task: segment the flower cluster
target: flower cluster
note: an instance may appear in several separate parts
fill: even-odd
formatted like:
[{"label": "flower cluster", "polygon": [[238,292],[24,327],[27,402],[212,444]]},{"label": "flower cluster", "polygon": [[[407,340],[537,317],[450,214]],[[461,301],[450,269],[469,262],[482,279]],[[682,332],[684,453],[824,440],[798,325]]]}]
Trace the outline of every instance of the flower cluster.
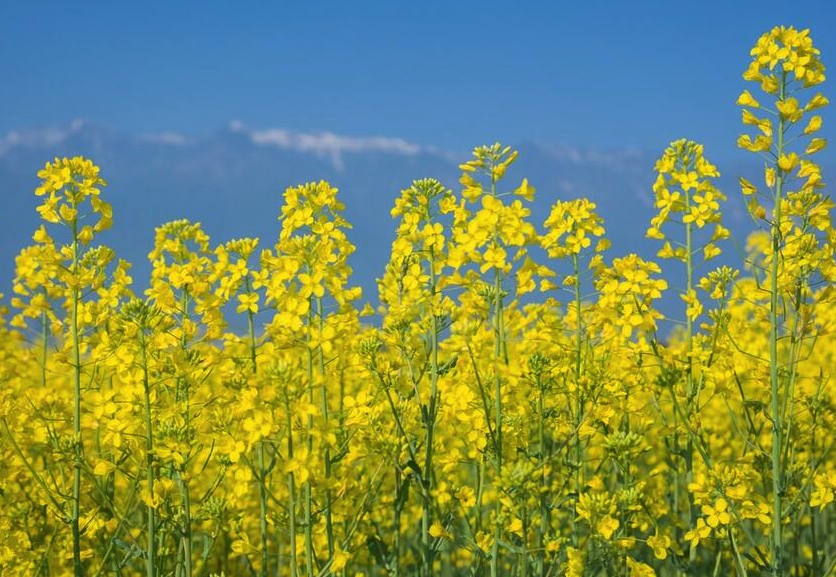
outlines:
[{"label": "flower cluster", "polygon": [[[741,178],[742,193],[755,224],[741,266],[702,270],[730,234],[722,221],[724,195],[713,184],[719,173],[697,142],[673,141],[656,164],[655,213],[646,235],[663,243],[657,261],[611,248],[595,203],[543,191],[552,206],[544,221],[531,222],[534,187],[525,177],[506,187],[518,152],[498,144],[477,148],[462,168],[459,191],[431,178],[413,181],[396,199],[391,214],[398,222],[389,260],[379,279],[376,307],[352,284],[350,228],[335,188],[325,181],[290,187],[284,193],[275,242],[263,249],[254,237],[214,242],[198,223],[178,219],[157,228],[144,293],[134,295],[129,264],[95,241],[112,219],[97,166],[84,158],[56,159],[39,172],[42,223],[18,257],[9,308],[0,305],[0,567],[2,575],[255,575],[259,577],[531,575],[548,576],[827,575],[836,564],[836,445],[836,374],[836,234],[821,169],[813,160],[826,143],[818,136],[825,96],[803,96],[823,81],[823,64],[807,32],[778,27],[758,41],[745,77],[758,83],[765,96],[742,93],[743,123],[757,132],[739,143],[767,159],[762,186]],[[659,309],[667,294],[675,292],[682,302],[667,319]]]}]

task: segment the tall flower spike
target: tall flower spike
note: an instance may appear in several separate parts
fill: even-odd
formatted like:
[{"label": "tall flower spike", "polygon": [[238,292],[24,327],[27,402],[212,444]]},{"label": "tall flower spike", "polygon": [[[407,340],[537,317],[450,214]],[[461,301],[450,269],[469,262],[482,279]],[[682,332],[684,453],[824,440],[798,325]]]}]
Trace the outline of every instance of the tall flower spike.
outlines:
[{"label": "tall flower spike", "polygon": [[[812,290],[813,277],[819,272],[827,280],[834,280],[833,247],[831,238],[823,238],[821,231],[829,229],[829,212],[834,204],[819,192],[823,186],[821,170],[811,157],[826,146],[824,139],[809,137],[820,129],[822,120],[813,112],[827,104],[827,98],[817,93],[804,102],[805,91],[822,83],[825,79],[824,68],[807,30],[799,31],[791,27],[776,27],[761,37],[751,51],[752,61],[742,77],[759,84],[768,101],[764,105],[748,92],[744,92],[737,101],[743,108],[743,123],[757,127],[760,133],[754,138],[746,133],[738,139],[739,146],[750,151],[765,154],[766,165],[764,179],[767,191],[762,194],[756,185],[744,179],[740,180],[750,214],[768,227],[769,241],[763,245],[765,284],[768,288],[769,361],[771,452],[771,476],[772,526],[770,540],[772,576],[779,577],[785,574],[784,497],[796,489],[786,486],[787,478],[785,429],[789,427],[788,415],[797,413],[794,400],[797,357],[790,351],[789,363],[778,342],[789,336],[794,344],[813,328],[805,322],[800,329],[788,329],[790,318],[808,317],[817,297]],[[758,117],[751,109],[762,110],[773,118]],[[765,197],[768,207],[760,204]]]},{"label": "tall flower spike", "polygon": [[663,258],[675,258],[684,262],[686,258],[686,247],[682,246],[674,250],[668,237],[662,228],[674,218],[697,229],[701,229],[710,224],[715,225],[711,239],[704,247],[705,261],[719,254],[719,249],[712,242],[716,240],[727,238],[729,233],[722,223],[720,203],[726,200],[726,196],[713,185],[712,179],[720,176],[718,169],[705,158],[703,146],[690,140],[681,139],[671,143],[655,166],[658,174],[653,186],[655,205],[659,212],[653,218],[647,233],[647,237],[667,241],[659,256]]},{"label": "tall flower spike", "polygon": [[[444,371],[440,362],[440,337],[444,328],[444,320],[453,308],[450,299],[443,297],[440,285],[441,274],[446,265],[446,238],[442,218],[445,213],[454,210],[456,205],[454,195],[436,179],[416,180],[402,192],[391,212],[393,217],[400,217],[396,239],[393,243],[391,258],[384,275],[378,282],[383,320],[382,340],[372,349],[365,347],[374,362],[381,344],[401,357],[410,359],[410,366],[416,367],[416,373],[403,371],[385,377],[376,361],[370,367],[388,401],[394,420],[401,424],[398,430],[413,460],[424,462],[418,474],[422,489],[421,561],[424,568],[432,567],[434,560],[433,538],[441,538],[444,534],[443,525],[434,519],[436,486],[434,461],[436,449],[435,430],[438,425],[441,377],[455,365],[455,357]],[[396,403],[390,389],[393,381],[399,383],[409,380],[413,393]],[[420,428],[402,417],[403,413],[423,415]],[[421,447],[419,454],[413,447]]]},{"label": "tall flower spike", "polygon": [[[536,230],[527,219],[531,212],[527,204],[533,197],[535,191],[525,178],[516,189],[505,192],[499,191],[499,184],[518,155],[517,151],[497,143],[490,146],[477,147],[473,152],[474,158],[461,165],[462,175],[459,182],[463,185],[462,195],[465,199],[453,212],[452,240],[449,252],[449,264],[457,270],[470,264],[479,265],[478,270],[483,274],[492,270],[506,276],[513,270],[514,264],[527,256],[529,246],[537,240]],[[534,268],[541,276],[550,276],[550,272],[529,262],[526,270]],[[518,283],[518,288],[526,288],[530,285],[526,271],[524,283]],[[482,205],[470,211],[468,204]],[[504,198],[510,196],[518,197],[506,203]]]},{"label": "tall flower spike", "polygon": [[[391,212],[393,217],[400,217],[396,238],[392,245],[391,257],[383,277],[377,281],[385,325],[396,324],[404,320],[415,319],[422,307],[429,303],[436,311],[441,305],[441,293],[435,280],[446,263],[446,241],[444,226],[440,220],[442,215],[455,209],[456,205],[452,192],[435,179],[421,179],[413,182],[412,186],[402,191]],[[427,315],[425,323],[431,319]],[[434,281],[431,286],[431,275]]]},{"label": "tall flower spike", "polygon": [[[541,239],[541,243],[551,258],[562,258],[574,255],[579,255],[584,249],[591,248],[597,253],[607,249],[609,242],[603,238],[604,233],[603,220],[597,213],[595,204],[587,199],[577,199],[569,201],[557,201],[552,207],[549,215],[544,224],[547,232]],[[592,243],[595,238],[599,239],[593,248]]]},{"label": "tall flower spike", "polygon": [[[115,256],[112,250],[102,247],[87,250],[95,235],[111,226],[111,206],[100,199],[100,188],[107,184],[99,175],[99,168],[89,160],[82,157],[56,158],[37,173],[41,181],[34,193],[44,199],[37,210],[45,222],[63,226],[67,240],[52,250],[45,228],[37,231],[34,238],[41,248],[41,255],[51,260],[56,256],[60,257],[50,264],[58,267],[56,284],[62,293],[66,316],[56,328],[62,332],[64,353],[72,362],[73,401],[72,435],[68,453],[72,453],[73,471],[70,524],[72,533],[72,553],[74,573],[78,575],[83,573],[81,510],[84,453],[82,431],[82,374],[85,370],[82,360],[82,350],[89,343],[89,329],[101,324],[109,316],[100,314],[103,308],[127,291],[127,265],[120,263],[122,287],[110,295],[105,287],[106,271]],[[88,297],[92,291],[104,291],[104,301],[94,302]],[[44,299],[50,297],[50,287],[46,284],[40,294]],[[47,342],[46,319],[44,315],[43,347],[45,352]],[[92,218],[98,218],[94,224],[86,223]]]},{"label": "tall flower spike", "polygon": [[[658,258],[674,259],[682,262],[686,269],[686,287],[681,297],[687,306],[688,333],[691,334],[691,323],[699,317],[703,310],[696,294],[693,276],[700,262],[694,257],[701,252],[704,263],[720,255],[721,250],[715,242],[728,238],[731,233],[723,226],[720,203],[726,200],[725,195],[717,189],[712,179],[721,176],[716,167],[705,158],[703,146],[693,141],[680,139],[671,143],[655,166],[658,174],[653,186],[657,214],[652,218],[647,237],[663,241],[663,245],[657,254]],[[682,236],[670,236],[668,231],[672,223],[679,223],[684,230]],[[713,232],[697,236],[697,232],[713,224]]]}]

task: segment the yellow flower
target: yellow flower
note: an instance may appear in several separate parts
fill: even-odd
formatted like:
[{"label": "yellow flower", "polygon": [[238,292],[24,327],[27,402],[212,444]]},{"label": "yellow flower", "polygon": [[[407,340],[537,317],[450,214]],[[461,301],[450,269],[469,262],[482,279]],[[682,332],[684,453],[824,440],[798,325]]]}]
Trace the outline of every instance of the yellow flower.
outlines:
[{"label": "yellow flower", "polygon": [[712,243],[707,243],[703,249],[703,257],[706,262],[712,259],[721,254],[721,250],[716,245]]},{"label": "yellow flower", "polygon": [[731,516],[728,510],[728,504],[726,500],[722,498],[720,498],[715,501],[714,505],[702,505],[702,511],[706,518],[706,524],[713,529],[721,525],[728,525],[731,521]]},{"label": "yellow flower", "polygon": [[94,475],[101,476],[107,475],[111,472],[116,469],[116,465],[108,461],[104,460],[100,460],[95,466],[93,471]]},{"label": "yellow flower", "polygon": [[685,539],[690,542],[692,548],[697,546],[701,540],[705,540],[710,536],[712,528],[706,524],[703,518],[698,518],[696,527],[689,530],[684,536]]},{"label": "yellow flower", "polygon": [[584,575],[585,567],[585,556],[583,550],[579,550],[573,547],[567,547],[567,564],[566,573],[567,577],[581,577]]},{"label": "yellow flower", "polygon": [[435,521],[430,527],[428,531],[430,535],[434,538],[439,539],[452,539],[451,535],[439,521]]},{"label": "yellow flower", "polygon": [[810,499],[810,507],[818,507],[822,510],[828,505],[836,500],[836,471],[829,471],[826,473],[820,473],[815,476],[814,481],[815,489],[812,491]]},{"label": "yellow flower", "polygon": [[236,309],[237,313],[249,312],[254,314],[259,312],[259,307],[258,303],[259,299],[258,294],[254,293],[242,294],[238,295],[239,304]]},{"label": "yellow flower", "polygon": [[656,577],[655,571],[647,564],[636,561],[628,556],[627,559],[627,566],[629,570],[629,577]]},{"label": "yellow flower", "polygon": [[822,117],[818,115],[814,115],[809,121],[802,134],[808,135],[816,132],[821,129],[822,123]]},{"label": "yellow flower", "polygon": [[793,153],[782,155],[778,160],[778,164],[781,169],[786,172],[790,172],[798,165],[799,159],[798,155],[793,152]]},{"label": "yellow flower", "polygon": [[534,187],[530,185],[527,179],[523,179],[521,185],[513,193],[523,198],[528,201],[533,201],[534,197],[535,191]]},{"label": "yellow flower", "polygon": [[666,559],[668,555],[668,549],[671,545],[671,539],[666,535],[659,536],[658,529],[655,535],[648,537],[646,544],[652,549],[656,558],[662,560]]},{"label": "yellow flower", "polygon": [[523,525],[522,521],[518,518],[514,517],[509,526],[508,531],[515,534],[520,537],[523,537]]},{"label": "yellow flower", "polygon": [[342,550],[341,548],[337,547],[334,552],[331,564],[329,570],[333,573],[337,573],[343,570],[346,566],[351,557],[351,555],[347,552]]},{"label": "yellow flower", "polygon": [[607,515],[600,520],[596,526],[596,531],[603,537],[608,540],[612,537],[613,533],[619,528],[621,522],[609,515]]},{"label": "yellow flower", "polygon": [[826,139],[820,138],[813,138],[808,146],[805,150],[805,154],[810,155],[814,154],[822,150],[826,147],[827,143]]},{"label": "yellow flower", "polygon": [[751,94],[748,90],[744,90],[738,98],[737,103],[739,105],[745,106],[749,106],[757,109],[760,105],[757,101]]},{"label": "yellow flower", "polygon": [[776,102],[776,106],[779,112],[781,117],[791,122],[795,122],[799,120],[803,113],[796,98],[791,97],[784,100],[780,100]]}]

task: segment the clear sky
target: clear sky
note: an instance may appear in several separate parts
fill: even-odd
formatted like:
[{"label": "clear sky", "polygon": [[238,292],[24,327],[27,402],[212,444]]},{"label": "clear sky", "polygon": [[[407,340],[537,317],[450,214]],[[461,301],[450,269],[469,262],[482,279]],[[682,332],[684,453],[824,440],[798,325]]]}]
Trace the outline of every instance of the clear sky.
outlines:
[{"label": "clear sky", "polygon": [[237,118],[249,126],[331,131],[353,135],[382,134],[452,149],[463,149],[495,139],[512,142],[534,140],[600,148],[637,147],[655,150],[681,135],[697,139],[722,155],[733,150],[740,112],[734,105],[751,46],[762,32],[779,23],[810,28],[832,71],[836,75],[836,1],[717,1],[651,0],[593,1],[388,1],[160,2],[2,0],[0,7],[0,133],[17,128],[49,126],[80,118],[135,132],[174,131],[193,133],[212,131]]}]

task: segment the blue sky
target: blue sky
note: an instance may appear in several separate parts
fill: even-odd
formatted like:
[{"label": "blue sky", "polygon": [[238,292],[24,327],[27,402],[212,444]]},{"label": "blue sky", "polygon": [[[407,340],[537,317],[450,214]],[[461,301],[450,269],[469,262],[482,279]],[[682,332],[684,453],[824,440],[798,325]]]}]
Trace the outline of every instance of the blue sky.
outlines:
[{"label": "blue sky", "polygon": [[637,147],[656,150],[680,135],[698,139],[719,156],[731,154],[739,127],[739,112],[733,103],[743,84],[740,75],[748,60],[748,50],[761,33],[777,23],[810,28],[827,64],[836,61],[836,4],[832,1],[677,1],[405,2],[386,1],[300,2],[38,2],[30,0],[3,0],[0,10],[0,134],[15,128],[49,126],[80,118],[135,132],[175,131],[194,133],[212,131],[237,118],[250,126],[332,131],[352,135],[382,134],[458,150],[486,142],[535,140],[599,148]]}]

